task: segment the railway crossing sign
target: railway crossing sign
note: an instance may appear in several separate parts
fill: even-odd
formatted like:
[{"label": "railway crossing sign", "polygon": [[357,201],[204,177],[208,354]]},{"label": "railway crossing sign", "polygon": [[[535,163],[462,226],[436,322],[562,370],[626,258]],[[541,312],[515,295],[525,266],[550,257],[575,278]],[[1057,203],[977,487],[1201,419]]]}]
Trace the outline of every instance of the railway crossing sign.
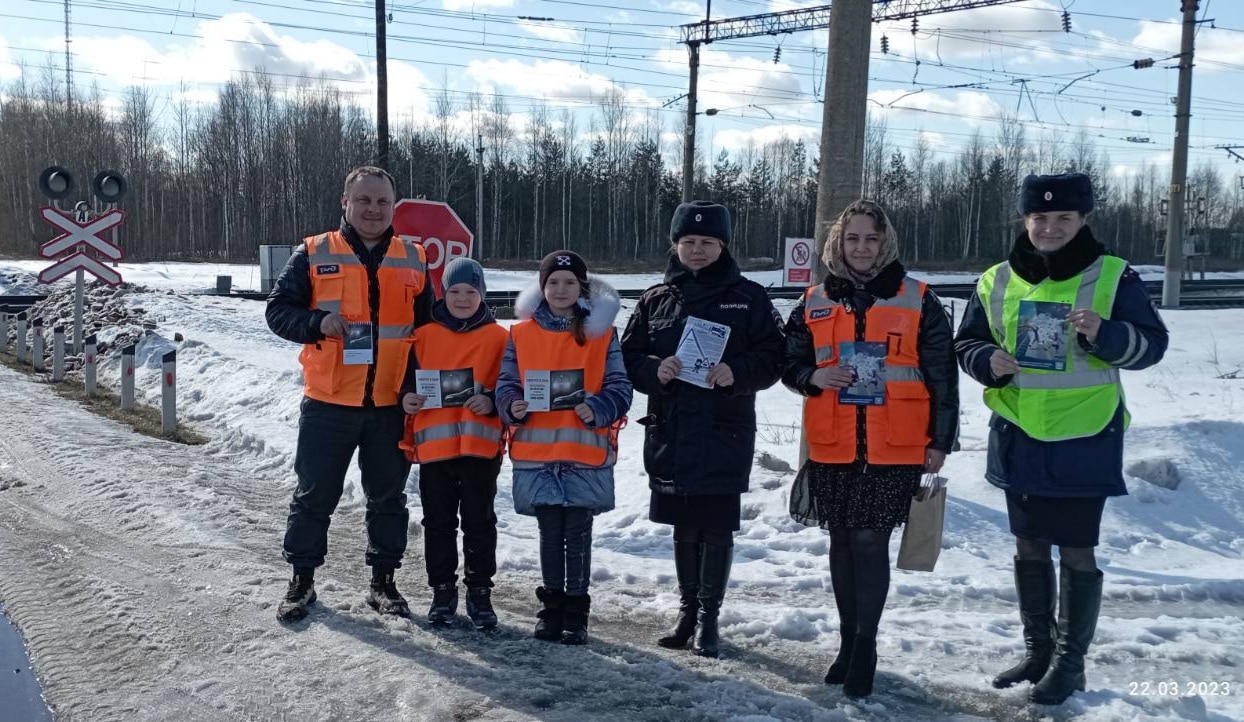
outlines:
[{"label": "railway crossing sign", "polygon": [[51,283],[75,271],[84,271],[93,275],[106,284],[115,287],[123,281],[120,274],[97,259],[81,251],[78,251],[59,260],[39,273],[38,278],[41,283]]},{"label": "railway crossing sign", "polygon": [[100,234],[120,224],[125,216],[122,211],[114,209],[90,221],[83,219],[76,219],[50,206],[43,206],[40,214],[49,224],[61,230],[62,234],[41,246],[40,253],[44,258],[53,258],[80,245],[87,249],[94,251],[113,261],[120,260],[125,256],[120,248],[103,238]]}]

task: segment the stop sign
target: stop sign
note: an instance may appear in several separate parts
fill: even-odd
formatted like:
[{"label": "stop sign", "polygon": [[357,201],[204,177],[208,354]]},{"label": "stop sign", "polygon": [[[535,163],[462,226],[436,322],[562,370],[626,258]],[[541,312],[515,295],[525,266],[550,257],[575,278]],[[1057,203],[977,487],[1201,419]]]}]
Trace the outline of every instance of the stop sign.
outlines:
[{"label": "stop sign", "polygon": [[452,209],[444,202],[416,199],[403,199],[394,206],[393,228],[403,241],[410,243],[416,242],[422,244],[425,249],[428,266],[428,277],[438,298],[441,296],[441,277],[445,263],[450,259],[461,256],[470,257],[472,250],[473,234]]}]

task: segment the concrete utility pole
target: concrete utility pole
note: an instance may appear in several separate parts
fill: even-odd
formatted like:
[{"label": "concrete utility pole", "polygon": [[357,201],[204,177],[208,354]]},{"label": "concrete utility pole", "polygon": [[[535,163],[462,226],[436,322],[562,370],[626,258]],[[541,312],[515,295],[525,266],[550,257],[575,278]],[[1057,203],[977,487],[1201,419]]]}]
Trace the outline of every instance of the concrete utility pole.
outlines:
[{"label": "concrete utility pole", "polygon": [[[703,40],[687,41],[689,56],[689,82],[687,98],[682,177],[682,202],[688,202],[693,199],[694,187],[697,93],[700,46]],[[711,0],[707,0],[705,20],[705,34],[707,37],[707,27],[711,14]]]},{"label": "concrete utility pole", "polygon": [[376,35],[377,109],[377,149],[376,166],[388,170],[389,143],[387,81],[386,20],[385,0],[376,0],[375,5]]},{"label": "concrete utility pole", "polygon": [[1198,0],[1182,0],[1183,21],[1176,106],[1176,123],[1169,194],[1168,222],[1165,249],[1165,268],[1162,299],[1163,308],[1177,308],[1180,303],[1180,291],[1183,257],[1183,241],[1187,163],[1189,140],[1191,93],[1196,16],[1199,5]]},{"label": "concrete utility pole", "polygon": [[861,192],[868,85],[869,52],[871,35],[872,3],[868,0],[836,0],[831,7],[822,130],[820,144],[820,159],[814,235],[819,258],[827,237],[828,225],[846,205],[860,198]]}]

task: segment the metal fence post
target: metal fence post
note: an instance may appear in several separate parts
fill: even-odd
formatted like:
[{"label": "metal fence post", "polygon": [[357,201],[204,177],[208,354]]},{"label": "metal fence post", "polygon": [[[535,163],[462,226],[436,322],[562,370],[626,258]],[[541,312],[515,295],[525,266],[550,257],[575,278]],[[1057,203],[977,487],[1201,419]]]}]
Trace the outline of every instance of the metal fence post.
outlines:
[{"label": "metal fence post", "polygon": [[27,354],[27,316],[25,312],[20,312],[17,317],[16,331],[17,335],[16,342],[16,358],[19,363],[25,362]]},{"label": "metal fence post", "polygon": [[8,341],[7,337],[9,328],[9,314],[6,312],[0,312],[0,353],[7,353],[8,349]]},{"label": "metal fence post", "polygon": [[162,356],[162,432],[167,435],[172,435],[176,429],[176,351],[172,350]]},{"label": "metal fence post", "polygon": [[94,395],[96,391],[97,373],[97,338],[95,334],[92,334],[85,339],[85,346],[83,362],[83,371],[85,386],[85,390],[88,395]]},{"label": "metal fence post", "polygon": [[122,349],[121,364],[121,389],[120,408],[127,411],[133,409],[135,401],[134,380],[134,369],[135,343]]},{"label": "metal fence post", "polygon": [[44,347],[45,341],[43,333],[43,322],[42,318],[38,318],[33,321],[32,326],[33,331],[31,349],[31,363],[35,371],[42,371],[46,370],[44,358]]},{"label": "metal fence post", "polygon": [[59,325],[53,327],[53,356],[52,381],[59,382],[64,380],[65,372],[65,335],[63,326]]}]

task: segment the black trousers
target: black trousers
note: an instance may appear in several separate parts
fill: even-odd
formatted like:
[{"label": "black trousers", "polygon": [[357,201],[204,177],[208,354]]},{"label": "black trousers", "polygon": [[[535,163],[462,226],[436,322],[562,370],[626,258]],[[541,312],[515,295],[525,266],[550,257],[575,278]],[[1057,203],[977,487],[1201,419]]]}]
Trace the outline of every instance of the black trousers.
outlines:
[{"label": "black trousers", "polygon": [[422,521],[428,582],[430,586],[456,583],[458,566],[457,533],[460,519],[463,534],[464,580],[467,587],[491,587],[496,568],[497,524],[494,503],[501,464],[501,456],[490,459],[464,456],[420,465],[419,490],[424,515]]},{"label": "black trousers", "polygon": [[372,408],[342,406],[305,398],[302,402],[297,447],[294,466],[299,481],[291,502],[283,553],[285,560],[298,569],[312,569],[324,563],[331,517],[342,495],[346,472],[356,448],[366,502],[365,520],[368,538],[366,565],[382,569],[399,568],[406,548],[408,515],[404,490],[411,465],[398,447],[404,431],[404,416],[399,406]]}]

